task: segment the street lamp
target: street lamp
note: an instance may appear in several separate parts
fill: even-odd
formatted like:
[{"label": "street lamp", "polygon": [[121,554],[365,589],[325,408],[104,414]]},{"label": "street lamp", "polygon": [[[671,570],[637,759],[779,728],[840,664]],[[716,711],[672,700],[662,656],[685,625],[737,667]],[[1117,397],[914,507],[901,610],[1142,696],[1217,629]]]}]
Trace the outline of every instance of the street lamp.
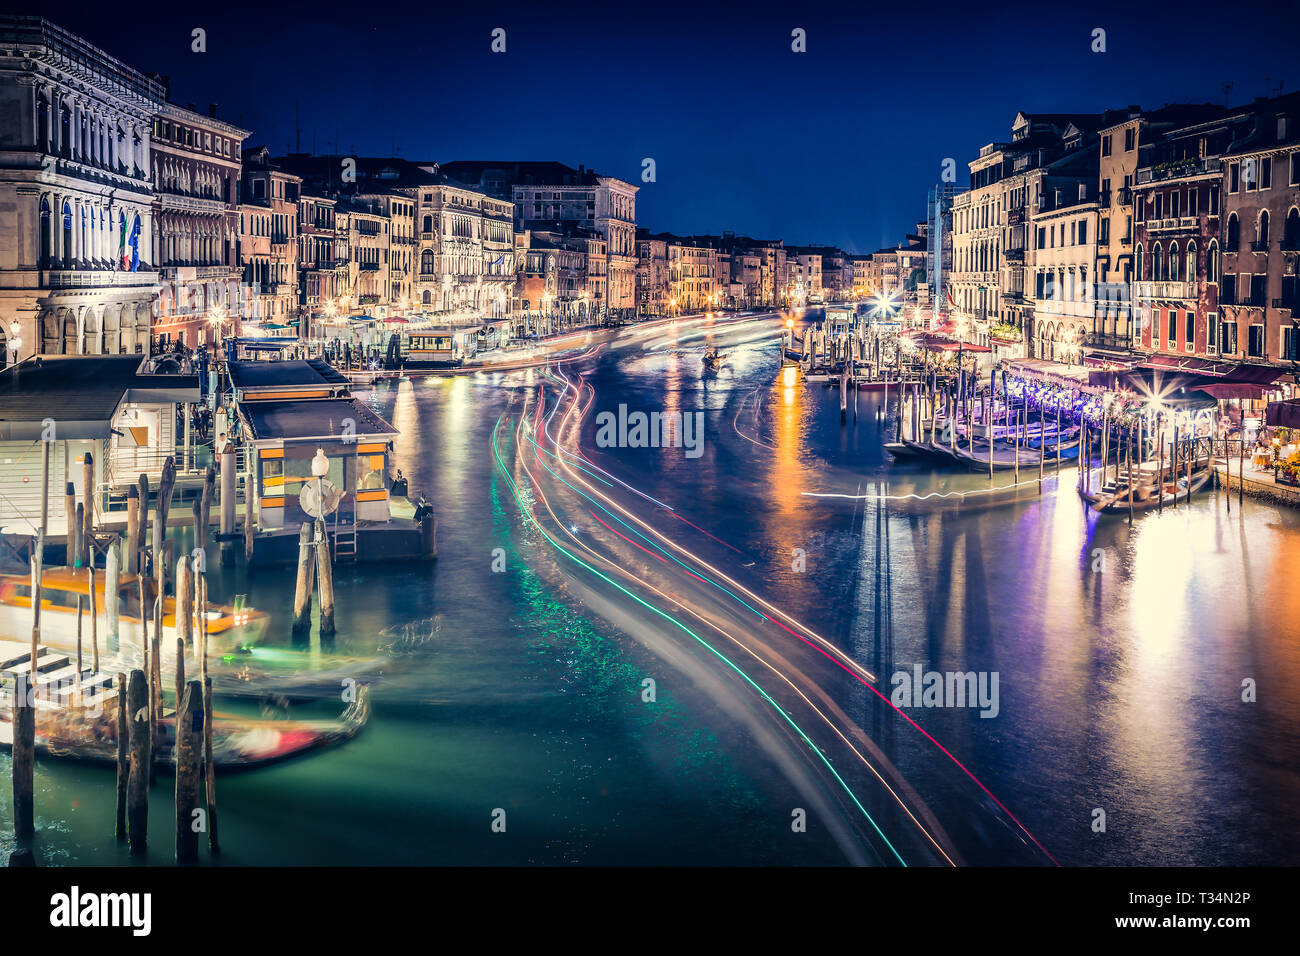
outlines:
[{"label": "street lamp", "polygon": [[10,364],[16,364],[19,356],[22,343],[20,324],[16,320],[11,323],[8,338],[8,347],[10,354],[9,360]]}]

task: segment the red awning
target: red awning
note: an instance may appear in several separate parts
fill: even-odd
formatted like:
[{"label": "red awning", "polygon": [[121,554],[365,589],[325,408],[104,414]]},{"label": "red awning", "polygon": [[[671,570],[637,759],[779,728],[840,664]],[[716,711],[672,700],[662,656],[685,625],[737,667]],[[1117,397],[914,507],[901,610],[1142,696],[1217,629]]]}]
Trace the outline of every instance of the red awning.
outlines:
[{"label": "red awning", "polygon": [[1267,405],[1265,423],[1269,426],[1280,426],[1290,428],[1300,428],[1300,399],[1292,399],[1287,401],[1271,402]]},{"label": "red awning", "polygon": [[1278,379],[1288,372],[1284,369],[1266,366],[1240,364],[1213,383],[1199,386],[1201,390],[1219,399],[1259,400],[1279,387],[1276,383]]},{"label": "red awning", "polygon": [[1209,359],[1155,354],[1145,358],[1139,368],[1169,373],[1174,372],[1202,377],[1195,387],[1217,399],[1257,400],[1278,387],[1274,383],[1289,371],[1278,367]]},{"label": "red awning", "polygon": [[910,338],[917,347],[932,351],[962,351],[976,353],[982,353],[991,351],[990,347],[969,343],[961,343],[945,337],[933,334],[922,333],[910,335]]}]

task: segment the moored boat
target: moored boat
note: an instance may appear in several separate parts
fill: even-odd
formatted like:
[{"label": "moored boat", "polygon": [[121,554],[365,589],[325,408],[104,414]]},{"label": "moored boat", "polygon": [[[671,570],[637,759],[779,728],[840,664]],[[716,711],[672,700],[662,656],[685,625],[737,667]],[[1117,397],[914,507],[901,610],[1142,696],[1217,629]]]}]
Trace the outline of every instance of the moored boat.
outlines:
[{"label": "moored boat", "polygon": [[[352,700],[337,719],[278,720],[214,714],[212,730],[214,764],[226,773],[244,771],[286,760],[354,738],[367,723],[370,712],[370,688],[359,686]],[[115,693],[79,706],[72,702],[36,698],[36,752],[79,762],[110,764],[117,762],[117,702]],[[172,770],[176,737],[175,712],[167,712],[158,719],[158,737],[152,750],[155,768],[162,771]],[[11,749],[13,741],[12,708],[7,703],[0,712],[0,749]]]},{"label": "moored boat", "polygon": [[1098,490],[1079,488],[1080,497],[1089,504],[1093,510],[1103,514],[1122,515],[1132,512],[1143,512],[1163,506],[1172,507],[1204,488],[1208,483],[1213,473],[1213,469],[1203,464],[1192,470],[1190,477],[1184,473],[1179,475],[1176,480],[1164,480],[1157,485],[1154,474],[1145,468],[1136,473],[1131,496],[1126,475],[1122,475],[1119,482],[1110,481]]},{"label": "moored boat", "polygon": [[[41,641],[51,647],[63,650],[76,649],[78,641],[78,599],[83,607],[82,644],[88,648],[90,628],[89,582],[86,569],[50,568],[43,571],[41,593]],[[257,643],[265,633],[269,619],[266,613],[245,607],[237,608],[209,603],[206,623],[209,651],[216,655],[234,652]],[[30,632],[32,615],[31,582],[29,575],[0,574],[0,636],[20,636]],[[140,580],[137,574],[121,574],[117,600],[119,645],[140,647],[142,638]],[[164,596],[163,603],[162,659],[164,663],[175,657],[177,633],[175,615],[175,598]],[[156,584],[153,578],[144,578],[146,611],[152,626],[152,609],[157,597]],[[101,617],[105,614],[105,575],[99,572],[96,576],[96,606]],[[107,652],[116,652],[119,647],[110,647],[106,633],[103,646]]]}]

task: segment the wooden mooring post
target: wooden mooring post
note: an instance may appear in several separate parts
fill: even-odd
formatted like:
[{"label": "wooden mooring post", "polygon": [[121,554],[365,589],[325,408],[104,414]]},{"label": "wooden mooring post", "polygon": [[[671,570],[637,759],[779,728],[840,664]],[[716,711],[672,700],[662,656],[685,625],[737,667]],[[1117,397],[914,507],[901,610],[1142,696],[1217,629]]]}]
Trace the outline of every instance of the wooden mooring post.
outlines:
[{"label": "wooden mooring post", "polygon": [[128,574],[137,573],[138,552],[135,545],[139,537],[140,507],[139,488],[133,484],[128,490],[127,511],[127,519],[125,569]]},{"label": "wooden mooring post", "polygon": [[[106,556],[105,589],[106,647],[111,652],[117,652],[119,648],[119,610],[117,598],[120,589],[121,567],[121,551],[119,542],[113,541],[109,546]],[[110,595],[114,596],[111,600],[106,597]]]},{"label": "wooden mooring post", "polygon": [[78,553],[78,534],[80,527],[80,522],[77,516],[77,508],[75,490],[75,484],[71,481],[67,481],[65,488],[65,516],[66,520],[65,549],[65,566],[70,568],[75,565]]},{"label": "wooden mooring post", "polygon": [[334,614],[335,610],[329,540],[324,519],[317,518],[315,522],[315,557],[320,605],[320,634],[322,638],[332,637],[335,633]]},{"label": "wooden mooring post", "polygon": [[119,672],[116,677],[118,689],[116,791],[116,810],[115,837],[119,842],[127,840],[128,828],[128,786],[130,766],[129,727],[130,727],[127,676],[124,672]]},{"label": "wooden mooring post", "polygon": [[149,688],[144,671],[138,668],[131,671],[128,685],[127,700],[130,745],[127,802],[128,832],[132,854],[143,854],[147,848],[148,812],[148,797],[152,760],[152,744],[149,714]]},{"label": "wooden mooring post", "polygon": [[204,720],[203,724],[204,770],[206,787],[207,821],[210,853],[219,853],[218,825],[215,780],[215,765],[213,747],[213,715],[212,682],[208,668],[207,585],[205,566],[197,569],[194,578],[195,601],[198,611],[198,632],[200,645],[198,654],[199,670],[203,688],[203,706]]},{"label": "wooden mooring post", "polygon": [[93,563],[93,540],[95,501],[94,457],[89,451],[83,455],[83,491],[82,495],[84,506],[83,522],[80,533],[81,541],[81,549],[79,553],[84,559],[87,564]]},{"label": "wooden mooring post", "polygon": [[40,632],[43,537],[38,531],[36,548],[30,560],[33,621],[31,636],[30,663],[28,673],[19,675],[15,683],[13,705],[12,781],[14,808],[14,834],[22,841],[34,835],[34,788],[35,720],[36,715],[34,678],[37,672]]},{"label": "wooden mooring post", "polygon": [[292,631],[294,635],[300,637],[310,630],[310,617],[315,558],[314,535],[312,523],[303,521],[300,528],[299,550],[295,591]]},{"label": "wooden mooring post", "polygon": [[186,683],[178,701],[176,716],[175,770],[175,852],[177,865],[192,865],[198,862],[198,831],[194,824],[199,805],[200,775],[204,757],[204,741],[205,709],[201,684],[197,679]]},{"label": "wooden mooring post", "polygon": [[228,444],[220,459],[220,531],[221,535],[220,558],[222,566],[230,566],[234,564],[235,558],[234,542],[230,539],[234,535],[237,477],[233,446]]}]

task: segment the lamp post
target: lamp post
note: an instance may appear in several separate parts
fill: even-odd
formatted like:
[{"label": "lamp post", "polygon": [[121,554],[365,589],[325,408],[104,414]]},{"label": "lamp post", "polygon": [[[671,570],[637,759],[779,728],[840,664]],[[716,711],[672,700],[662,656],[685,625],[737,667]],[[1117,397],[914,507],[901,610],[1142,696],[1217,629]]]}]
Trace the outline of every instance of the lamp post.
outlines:
[{"label": "lamp post", "polygon": [[10,325],[7,344],[9,353],[9,364],[16,365],[19,359],[22,342],[20,324],[15,320]]},{"label": "lamp post", "polygon": [[319,517],[323,519],[324,513],[323,481],[329,470],[329,459],[324,455],[323,448],[319,447],[311,462],[311,473],[317,483]]}]

